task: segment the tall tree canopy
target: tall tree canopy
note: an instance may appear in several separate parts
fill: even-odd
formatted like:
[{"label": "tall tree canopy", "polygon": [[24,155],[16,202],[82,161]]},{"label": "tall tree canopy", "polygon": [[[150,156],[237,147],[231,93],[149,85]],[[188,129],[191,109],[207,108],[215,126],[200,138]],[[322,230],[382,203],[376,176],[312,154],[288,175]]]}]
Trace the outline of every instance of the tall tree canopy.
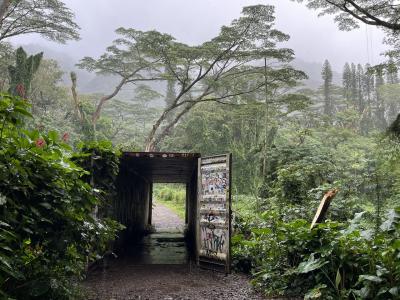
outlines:
[{"label": "tall tree canopy", "polygon": [[95,112],[92,117],[92,122],[94,129],[99,118],[103,107],[105,103],[116,96],[125,85],[139,82],[157,80],[162,80],[161,73],[162,64],[160,55],[153,53],[152,48],[161,48],[169,43],[174,39],[171,36],[153,31],[144,32],[132,29],[119,28],[115,31],[120,37],[114,41],[113,45],[107,48],[105,53],[97,59],[86,57],[82,59],[78,66],[89,71],[93,71],[101,75],[111,75],[119,78],[119,82],[111,92],[100,99],[97,105]]},{"label": "tall tree canopy", "polygon": [[79,27],[74,21],[74,14],[62,1],[58,0],[5,0],[0,6],[0,41],[14,36],[32,33],[36,33],[48,39],[62,43],[64,43],[68,40],[75,40],[79,39],[78,31]]},{"label": "tall tree canopy", "polygon": [[[115,96],[125,84],[148,80],[166,80],[176,83],[174,99],[169,99],[167,106],[153,126],[147,138],[146,151],[154,150],[155,146],[162,140],[187,112],[200,102],[212,102],[230,103],[238,101],[238,96],[251,94],[264,89],[267,82],[274,87],[283,83],[306,77],[304,73],[282,64],[289,62],[293,59],[294,54],[291,49],[276,47],[277,43],[287,41],[290,37],[274,28],[274,6],[258,5],[243,8],[242,17],[233,21],[230,26],[223,26],[218,36],[198,46],[190,46],[178,42],[171,36],[153,31],[143,32],[132,29],[121,28],[116,31],[120,36],[100,59],[86,57],[81,61],[80,66],[90,71],[95,71],[101,74],[108,74],[120,77],[120,82],[113,92],[101,99],[93,119],[98,118],[102,105]],[[271,79],[265,80],[265,66],[260,67],[261,59],[267,59],[270,64],[267,70]]]}]

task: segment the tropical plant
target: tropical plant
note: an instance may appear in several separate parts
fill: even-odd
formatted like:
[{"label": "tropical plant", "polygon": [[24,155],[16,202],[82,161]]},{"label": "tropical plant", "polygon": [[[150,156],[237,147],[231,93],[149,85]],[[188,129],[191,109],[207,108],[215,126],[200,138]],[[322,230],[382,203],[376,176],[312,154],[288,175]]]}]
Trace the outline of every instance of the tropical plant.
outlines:
[{"label": "tropical plant", "polygon": [[72,150],[55,131],[44,134],[36,130],[26,130],[25,119],[30,118],[29,105],[26,100],[1,93],[0,98],[0,236],[0,293],[3,298],[30,299],[70,299],[76,292],[74,285],[77,279],[83,278],[87,263],[97,258],[106,248],[108,241],[114,239],[119,225],[110,219],[97,219],[92,216],[93,211],[100,203],[95,190],[80,178],[88,173],[71,161]]},{"label": "tropical plant", "polygon": [[233,238],[234,246],[234,261],[238,267],[249,266],[254,277],[253,281],[254,285],[268,295],[276,295],[295,296],[304,295],[304,299],[396,299],[400,296],[399,275],[399,265],[400,245],[399,241],[400,227],[400,209],[390,211],[385,221],[378,232],[365,226],[362,220],[364,213],[357,214],[353,220],[346,224],[334,222],[326,222],[311,230],[307,221],[299,219],[288,223],[280,221],[274,213],[270,211],[262,214],[258,226],[253,227],[245,236],[242,232]]},{"label": "tropical plant", "polygon": [[15,66],[9,66],[10,84],[9,93],[23,98],[27,98],[29,94],[30,89],[32,80],[35,73],[38,69],[40,65],[44,53],[41,53],[28,57],[22,46],[16,50],[16,62]]}]

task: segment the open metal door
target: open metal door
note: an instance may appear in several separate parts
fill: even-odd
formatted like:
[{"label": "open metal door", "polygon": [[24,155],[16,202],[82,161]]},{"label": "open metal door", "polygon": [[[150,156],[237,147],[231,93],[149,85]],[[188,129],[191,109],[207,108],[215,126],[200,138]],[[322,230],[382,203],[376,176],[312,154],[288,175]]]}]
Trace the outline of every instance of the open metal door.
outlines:
[{"label": "open metal door", "polygon": [[231,162],[232,158],[231,154],[213,156],[211,157],[199,158],[198,167],[198,186],[197,209],[197,262],[200,267],[211,269],[228,273],[230,272],[231,230],[231,181],[232,173]]}]

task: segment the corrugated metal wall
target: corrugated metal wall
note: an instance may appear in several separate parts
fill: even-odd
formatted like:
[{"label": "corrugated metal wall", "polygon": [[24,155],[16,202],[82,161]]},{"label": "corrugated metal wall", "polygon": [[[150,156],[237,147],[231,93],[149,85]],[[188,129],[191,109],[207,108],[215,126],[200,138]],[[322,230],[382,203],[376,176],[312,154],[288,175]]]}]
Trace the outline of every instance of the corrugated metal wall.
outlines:
[{"label": "corrugated metal wall", "polygon": [[126,226],[126,230],[123,232],[121,238],[123,243],[133,241],[144,233],[147,228],[151,213],[150,208],[150,203],[152,186],[150,182],[134,174],[130,173],[123,169],[120,172],[118,179],[118,196],[114,204],[114,210],[117,221]]},{"label": "corrugated metal wall", "polygon": [[187,246],[188,245],[190,252],[194,255],[196,249],[196,243],[197,221],[197,171],[193,174],[191,182],[187,183],[186,194],[187,201],[186,204],[187,205],[186,210],[187,227],[186,238],[188,242]]}]

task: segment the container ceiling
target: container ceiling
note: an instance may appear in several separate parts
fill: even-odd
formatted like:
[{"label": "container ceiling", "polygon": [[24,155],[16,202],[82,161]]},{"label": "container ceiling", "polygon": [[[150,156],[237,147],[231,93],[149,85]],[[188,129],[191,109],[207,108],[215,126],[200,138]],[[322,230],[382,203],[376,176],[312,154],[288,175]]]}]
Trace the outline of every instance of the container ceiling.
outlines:
[{"label": "container ceiling", "polygon": [[180,153],[158,152],[123,152],[121,160],[121,168],[135,175],[142,177],[151,182],[156,183],[186,183],[190,181],[197,167],[198,158],[200,157],[200,153]]}]

